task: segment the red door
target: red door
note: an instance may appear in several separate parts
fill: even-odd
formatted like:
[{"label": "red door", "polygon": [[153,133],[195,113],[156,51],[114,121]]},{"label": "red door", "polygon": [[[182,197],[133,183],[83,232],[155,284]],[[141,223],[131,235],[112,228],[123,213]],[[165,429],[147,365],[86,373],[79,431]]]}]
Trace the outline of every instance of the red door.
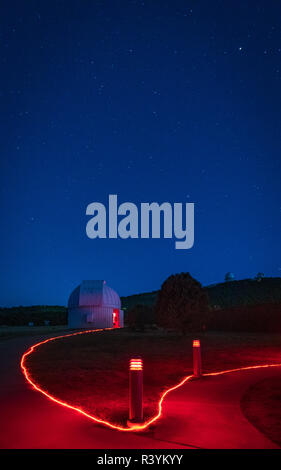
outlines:
[{"label": "red door", "polygon": [[114,309],[113,312],[113,328],[119,328],[119,309]]}]

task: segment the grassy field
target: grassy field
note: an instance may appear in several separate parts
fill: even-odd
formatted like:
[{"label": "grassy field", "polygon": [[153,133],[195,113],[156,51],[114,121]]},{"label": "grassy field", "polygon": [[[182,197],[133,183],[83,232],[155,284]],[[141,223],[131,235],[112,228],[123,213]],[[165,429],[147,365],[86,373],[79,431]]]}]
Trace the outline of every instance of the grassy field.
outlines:
[{"label": "grassy field", "polygon": [[243,397],[241,403],[241,407],[247,419],[251,422],[270,439],[275,442],[281,447],[281,377],[276,377],[261,381],[249,388],[245,395]]},{"label": "grassy field", "polygon": [[[163,391],[178,382],[180,378],[192,372],[192,342],[194,335],[181,336],[155,331],[148,333],[133,333],[123,329],[76,336],[48,343],[40,347],[37,352],[29,357],[27,363],[31,371],[32,377],[53,395],[102,418],[124,425],[128,416],[128,363],[131,356],[137,354],[143,356],[144,366],[144,407],[145,419],[156,413],[158,400]],[[280,363],[281,335],[246,334],[206,333],[199,335],[202,346],[202,359],[205,372],[216,371],[257,364]]]},{"label": "grassy field", "polygon": [[62,325],[58,326],[32,326],[34,327],[26,326],[0,326],[0,341],[14,338],[22,336],[32,336],[50,334],[55,334],[66,330],[67,329],[66,325]]}]

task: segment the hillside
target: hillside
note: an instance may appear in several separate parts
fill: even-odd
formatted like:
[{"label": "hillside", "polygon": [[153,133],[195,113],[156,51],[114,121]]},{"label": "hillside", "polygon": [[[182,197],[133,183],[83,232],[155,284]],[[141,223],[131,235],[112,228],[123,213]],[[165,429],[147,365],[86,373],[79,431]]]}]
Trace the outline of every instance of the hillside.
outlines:
[{"label": "hillside", "polygon": [[[276,303],[281,302],[281,280],[280,276],[275,278],[264,278],[260,281],[252,279],[237,280],[220,283],[205,287],[209,297],[211,307],[218,308],[223,308],[234,307],[242,305],[251,305],[265,303]],[[123,309],[128,310],[138,304],[148,305],[152,306],[156,301],[158,291],[154,291],[152,292],[144,293],[121,298]]]},{"label": "hillside", "polygon": [[62,306],[44,306],[40,305],[38,306],[21,306],[9,308],[0,308],[0,325],[17,326],[22,326],[26,325],[30,322],[33,322],[36,326],[44,325],[46,320],[51,325],[65,325],[67,322],[67,308]]},{"label": "hillside", "polygon": [[[264,278],[260,281],[249,279],[225,282],[205,287],[209,297],[211,306],[215,309],[223,309],[251,305],[275,303],[281,303],[281,277],[274,278]],[[0,308],[0,325],[18,325],[16,326],[27,325],[30,321],[37,325],[44,325],[45,321],[48,321],[50,325],[65,325],[67,322],[67,308],[63,306],[42,306],[37,306],[4,308]],[[125,297],[121,297],[122,307],[127,312],[134,306],[138,304],[153,306],[156,301],[158,290],[152,292],[142,293]]]},{"label": "hillside", "polygon": [[218,306],[221,308],[233,307],[241,305],[251,305],[256,304],[281,302],[281,278],[277,277],[278,278],[264,278],[260,281],[251,279],[247,279],[234,281],[230,281],[206,287],[207,292],[209,297],[211,306]]},{"label": "hillside", "polygon": [[159,291],[151,291],[153,292],[142,293],[129,296],[125,297],[121,297],[122,308],[125,310],[129,310],[133,307],[138,304],[151,306],[155,304],[158,292]]}]

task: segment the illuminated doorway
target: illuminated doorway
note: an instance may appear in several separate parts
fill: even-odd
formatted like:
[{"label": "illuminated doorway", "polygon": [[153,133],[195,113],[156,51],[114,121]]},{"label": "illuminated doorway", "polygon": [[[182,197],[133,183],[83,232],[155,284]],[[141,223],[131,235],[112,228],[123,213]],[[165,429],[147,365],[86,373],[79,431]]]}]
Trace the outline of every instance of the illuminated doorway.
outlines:
[{"label": "illuminated doorway", "polygon": [[119,309],[114,309],[113,312],[113,328],[119,328]]}]

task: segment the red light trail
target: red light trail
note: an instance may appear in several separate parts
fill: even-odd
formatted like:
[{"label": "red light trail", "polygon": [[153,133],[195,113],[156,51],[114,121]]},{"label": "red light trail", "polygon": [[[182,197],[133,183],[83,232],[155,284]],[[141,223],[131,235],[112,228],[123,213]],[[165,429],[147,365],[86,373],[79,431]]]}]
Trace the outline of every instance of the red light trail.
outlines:
[{"label": "red light trail", "polygon": [[[23,373],[27,381],[34,389],[42,394],[52,401],[62,406],[73,410],[100,424],[102,424],[112,429],[123,431],[140,431],[147,428],[161,417],[162,413],[162,404],[166,396],[171,392],[177,389],[194,377],[192,374],[185,377],[178,383],[174,386],[166,390],[162,395],[158,403],[158,411],[156,415],[150,419],[140,424],[129,427],[118,426],[109,422],[110,421],[103,420],[92,415],[79,408],[62,401],[51,395],[32,380],[25,363],[25,359],[33,353],[40,346],[49,342],[68,337],[84,334],[98,332],[113,329],[111,328],[104,328],[106,329],[101,329],[81,331],[49,338],[33,345],[23,354],[20,365]],[[201,374],[204,376],[215,376],[233,372],[235,372],[253,369],[274,367],[281,366],[281,362],[280,364],[269,364],[250,366],[216,372]],[[134,363],[133,367],[137,366],[137,368],[142,367],[142,362],[140,363]]]}]

